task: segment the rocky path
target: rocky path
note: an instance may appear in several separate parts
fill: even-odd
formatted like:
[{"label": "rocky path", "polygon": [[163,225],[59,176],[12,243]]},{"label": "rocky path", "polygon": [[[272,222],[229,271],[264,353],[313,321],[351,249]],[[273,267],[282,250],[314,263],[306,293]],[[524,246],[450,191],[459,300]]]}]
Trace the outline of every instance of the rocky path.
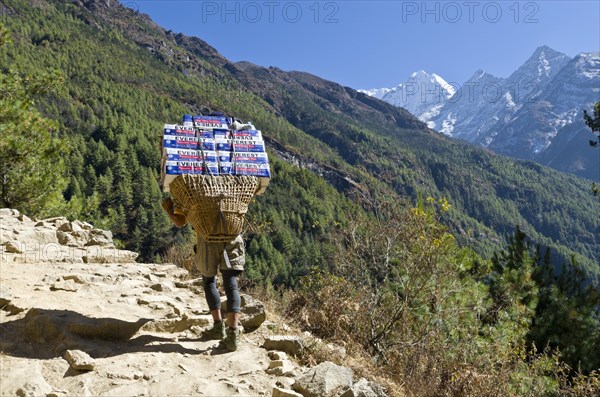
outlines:
[{"label": "rocky path", "polygon": [[246,329],[238,351],[228,352],[218,348],[218,341],[203,340],[202,333],[212,323],[198,279],[190,279],[187,271],[170,264],[144,264],[132,262],[138,254],[115,249],[110,232],[96,229],[82,222],[69,222],[63,218],[38,221],[30,219],[14,210],[0,208],[0,395],[25,396],[303,396],[385,396],[384,392],[363,379],[353,384],[352,370],[326,362],[314,368],[299,367],[290,356],[299,352],[307,338],[287,334],[289,329],[285,324],[267,320],[263,303],[246,295],[242,296],[242,323]]},{"label": "rocky path", "polygon": [[[199,334],[211,322],[206,307],[193,282],[183,282],[187,272],[170,265],[120,264],[70,264],[66,265],[34,264],[10,265],[3,262],[1,270],[3,297],[9,310],[0,311],[2,362],[2,395],[30,394],[101,395],[123,396],[144,395],[205,395],[209,396],[268,395],[277,381],[265,372],[270,362],[266,350],[259,347],[262,331],[244,336],[240,349],[232,354],[218,351],[215,341],[202,341]],[[63,357],[67,350],[82,350],[94,358],[93,371],[75,371]]]}]

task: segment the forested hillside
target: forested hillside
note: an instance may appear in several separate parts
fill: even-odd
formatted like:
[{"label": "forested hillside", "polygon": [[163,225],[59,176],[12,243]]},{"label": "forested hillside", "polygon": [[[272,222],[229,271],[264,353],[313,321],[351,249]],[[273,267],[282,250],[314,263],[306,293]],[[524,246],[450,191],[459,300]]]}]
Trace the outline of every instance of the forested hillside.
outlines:
[{"label": "forested hillside", "polygon": [[[417,194],[447,198],[454,206],[446,218],[457,239],[489,257],[518,224],[535,242],[554,248],[558,259],[575,258],[591,270],[598,261],[598,221],[592,216],[598,203],[590,196],[588,182],[525,162],[516,162],[446,138],[430,130],[405,111],[351,90],[306,74],[257,67],[250,64],[231,64],[203,41],[164,30],[147,18],[119,5],[93,1],[78,2],[2,0],[5,22],[15,42],[1,53],[2,66],[32,76],[57,68],[65,83],[36,103],[43,113],[60,124],[59,132],[70,142],[70,155],[65,155],[68,185],[65,194],[71,216],[81,216],[112,229],[126,248],[140,251],[144,260],[155,258],[173,242],[173,232],[159,209],[161,194],[157,185],[159,156],[157,137],[164,122],[175,122],[185,113],[219,110],[253,122],[269,137],[297,157],[348,176],[365,190],[416,198]],[[342,222],[347,211],[339,211],[339,206],[354,206],[347,198],[348,186],[332,189],[319,177],[280,161],[273,155],[276,176],[267,196],[258,200],[251,217],[271,225],[267,235],[251,237],[254,258],[271,258],[259,267],[271,275],[270,280],[289,281],[289,269],[298,269],[299,250],[309,263],[317,259],[326,246],[322,234],[337,222]]]},{"label": "forested hillside", "polygon": [[177,122],[183,113],[204,113],[217,110],[254,123],[265,135],[274,176],[266,194],[255,199],[248,217],[246,286],[276,296],[284,314],[321,338],[344,344],[350,353],[368,358],[364,364],[395,385],[411,385],[410,395],[586,395],[599,390],[600,300],[596,281],[600,251],[599,200],[592,194],[590,182],[525,161],[515,161],[437,134],[402,109],[309,74],[228,61],[202,40],[163,30],[146,17],[117,3],[97,0],[0,0],[0,193],[1,203],[33,216],[67,215],[113,231],[117,245],[140,253],[140,261],[172,260],[191,247],[192,230],[173,228],[159,206],[165,194],[159,190],[159,140],[164,122]]}]

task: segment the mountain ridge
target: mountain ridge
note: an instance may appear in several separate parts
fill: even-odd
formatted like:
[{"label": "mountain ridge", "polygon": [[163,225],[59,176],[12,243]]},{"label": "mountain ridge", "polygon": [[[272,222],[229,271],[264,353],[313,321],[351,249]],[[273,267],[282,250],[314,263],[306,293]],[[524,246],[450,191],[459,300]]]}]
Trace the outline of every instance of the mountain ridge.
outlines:
[{"label": "mountain ridge", "polygon": [[[278,227],[268,239],[251,235],[249,243],[261,241],[251,254],[256,260],[256,269],[267,271],[271,282],[289,282],[312,262],[305,252],[284,250],[291,237],[319,244],[327,236],[326,228],[320,227],[310,234],[304,229],[288,229],[290,224],[298,224],[297,216],[288,215],[285,208],[294,208],[303,215],[302,224],[343,222],[343,215],[351,205],[345,195],[325,187],[318,171],[330,166],[369,191],[390,197],[416,199],[418,195],[445,197],[455,206],[445,221],[460,242],[487,256],[520,224],[536,243],[555,247],[560,258],[567,258],[579,252],[585,265],[594,267],[597,243],[594,236],[598,226],[582,215],[570,220],[567,215],[592,209],[595,204],[585,181],[524,162],[510,160],[438,134],[406,111],[357,91],[303,72],[285,72],[277,68],[264,68],[248,63],[231,63],[203,41],[155,27],[140,15],[119,5],[92,13],[88,8],[48,0],[47,30],[70,19],[68,29],[81,35],[78,42],[50,42],[46,45],[30,44],[44,31],[36,27],[29,32],[14,24],[19,45],[15,53],[23,68],[59,66],[71,77],[73,72],[55,61],[55,54],[69,46],[80,53],[69,61],[78,65],[78,74],[87,71],[94,79],[100,72],[104,77],[95,84],[113,87],[115,98],[93,91],[85,80],[68,79],[69,89],[78,99],[74,101],[67,90],[58,101],[40,104],[48,114],[61,121],[79,145],[87,148],[70,160],[76,172],[71,190],[94,191],[104,174],[88,178],[79,168],[111,167],[97,159],[99,149],[108,156],[120,147],[117,137],[131,140],[130,147],[122,155],[137,157],[131,151],[136,149],[151,173],[158,173],[158,161],[152,143],[162,124],[188,112],[220,110],[255,123],[265,134],[293,153],[303,155],[302,164],[313,164],[314,177],[293,169],[273,156],[275,175],[269,194],[260,198],[252,216],[278,222]],[[20,5],[21,23],[32,23],[41,17],[29,12],[22,0],[1,0],[5,4]],[[103,217],[115,213],[115,197],[101,202],[99,212]],[[144,198],[149,214],[160,214],[159,199]],[[107,55],[116,52],[128,60],[111,67]],[[135,224],[140,205],[133,198],[130,223]],[[131,238],[129,233],[116,222],[115,234],[120,238]],[[91,114],[84,122],[63,115]],[[566,193],[555,200],[553,186],[558,186]],[[135,99],[128,105],[119,97],[125,93]],[[99,112],[99,101],[111,112]],[[136,249],[134,241],[125,240],[128,248]],[[303,264],[293,267],[286,258]],[[90,131],[90,123],[100,126]]]},{"label": "mountain ridge", "polygon": [[[476,71],[468,81],[457,89],[457,93],[440,104],[422,101],[422,107],[435,113],[432,118],[425,110],[414,112],[415,108],[409,98],[403,102],[391,100],[389,91],[382,99],[399,106],[404,106],[431,127],[447,135],[489,148],[499,153],[516,158],[533,160],[565,172],[570,172],[596,181],[600,180],[600,160],[591,151],[582,153],[573,150],[573,145],[568,152],[555,147],[549,148],[561,128],[574,123],[576,128],[567,128],[562,134],[570,134],[569,141],[574,139],[581,144],[582,151],[588,139],[582,134],[587,128],[583,122],[582,109],[589,110],[595,101],[600,100],[600,77],[597,72],[600,68],[600,55],[596,53],[581,53],[572,58],[545,45],[537,48],[527,60],[506,78],[498,78],[480,70]],[[568,159],[558,163],[548,160],[554,156],[543,154],[547,149],[555,153],[559,152]]]}]

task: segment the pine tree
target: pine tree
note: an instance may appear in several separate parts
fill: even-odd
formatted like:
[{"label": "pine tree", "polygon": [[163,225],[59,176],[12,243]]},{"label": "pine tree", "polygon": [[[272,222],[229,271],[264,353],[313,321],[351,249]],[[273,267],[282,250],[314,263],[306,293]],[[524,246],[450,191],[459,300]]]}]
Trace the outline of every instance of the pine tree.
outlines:
[{"label": "pine tree", "polygon": [[[63,81],[57,72],[47,72],[34,76],[22,76],[14,70],[0,72],[0,206],[15,208],[32,215],[46,214],[50,209],[63,201],[61,194],[66,185],[64,157],[68,152],[68,147],[65,141],[57,137],[58,124],[53,121],[44,118],[35,107],[34,98],[53,90]],[[0,49],[10,43],[10,36],[6,29],[0,24]]]},{"label": "pine tree", "polygon": [[533,277],[535,266],[540,256],[531,254],[527,235],[517,226],[514,233],[510,238],[506,248],[503,252],[495,253],[492,259],[493,272],[490,276],[488,283],[493,304],[489,314],[492,323],[496,325],[502,336],[507,338],[507,342],[516,343],[523,341],[533,319],[538,301],[538,286]]},{"label": "pine tree", "polygon": [[593,116],[590,116],[586,110],[584,110],[584,119],[587,126],[591,129],[592,133],[596,135],[597,141],[590,140],[589,142],[591,146],[596,147],[600,146],[600,102],[596,102],[594,107]]},{"label": "pine tree", "polygon": [[586,275],[573,258],[570,263],[565,263],[558,273],[550,261],[549,249],[544,260],[536,269],[534,277],[540,287],[539,296],[539,301],[536,312],[528,337],[529,343],[534,343],[540,349],[547,347],[559,350],[562,360],[575,369],[579,369],[587,373],[600,367],[600,357],[597,353],[600,349],[600,291],[595,284],[586,279]]},{"label": "pine tree", "polygon": [[[600,147],[600,102],[596,102],[594,108],[593,116],[589,115],[585,109],[584,112],[584,118],[586,125],[590,128],[592,133],[596,135],[597,141],[591,140],[589,142],[592,147]],[[600,187],[594,183],[592,187],[594,193],[600,200]]]}]

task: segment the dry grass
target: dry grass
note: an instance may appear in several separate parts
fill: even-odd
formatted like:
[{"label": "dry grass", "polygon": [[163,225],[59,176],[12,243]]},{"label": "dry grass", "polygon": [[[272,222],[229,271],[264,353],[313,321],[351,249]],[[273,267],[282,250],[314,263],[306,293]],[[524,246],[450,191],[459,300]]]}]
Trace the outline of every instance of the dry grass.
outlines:
[{"label": "dry grass", "polygon": [[[286,291],[277,297],[271,297],[270,309],[279,312],[284,319],[289,319],[298,327],[298,331],[308,331],[316,337],[300,359],[303,364],[312,365],[325,361],[332,361],[353,369],[356,379],[363,377],[381,384],[390,396],[398,397],[471,396],[558,396],[579,397],[600,395],[600,376],[597,371],[587,376],[578,375],[573,378],[571,369],[561,362],[558,353],[549,351],[537,352],[521,344],[508,349],[500,341],[489,340],[481,347],[482,340],[475,338],[458,343],[449,341],[442,333],[430,333],[421,344],[403,344],[402,333],[394,334],[398,343],[389,345],[385,355],[376,357],[369,351],[366,341],[369,329],[368,325],[373,317],[373,308],[365,305],[362,297],[340,278],[334,277],[319,284],[320,289],[314,290],[309,294],[304,291]],[[331,343],[344,347],[348,354],[344,356],[336,356],[327,345]],[[410,328],[410,324],[406,323],[397,326],[405,331]]]},{"label": "dry grass", "polygon": [[194,242],[188,242],[184,244],[177,244],[170,247],[162,258],[162,263],[172,263],[179,267],[184,269],[188,271],[188,278],[195,278],[200,277],[200,273],[196,269],[193,259],[194,253]]}]

